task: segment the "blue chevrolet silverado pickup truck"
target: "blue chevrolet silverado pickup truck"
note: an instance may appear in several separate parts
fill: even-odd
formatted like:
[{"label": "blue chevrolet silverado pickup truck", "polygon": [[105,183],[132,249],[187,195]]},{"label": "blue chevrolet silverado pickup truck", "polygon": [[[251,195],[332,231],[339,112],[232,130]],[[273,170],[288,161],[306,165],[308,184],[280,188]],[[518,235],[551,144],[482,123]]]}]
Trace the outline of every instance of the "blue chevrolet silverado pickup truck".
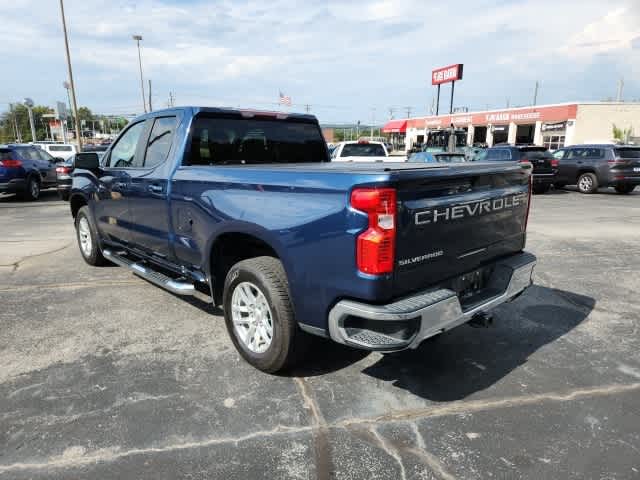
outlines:
[{"label": "blue chevrolet silverado pickup truck", "polygon": [[227,329],[237,350],[251,365],[271,373],[293,366],[306,347],[310,333],[358,348],[388,352],[417,347],[423,340],[467,322],[481,321],[492,308],[519,295],[531,284],[535,257],[524,251],[531,190],[530,170],[515,163],[416,164],[412,163],[332,163],[317,120],[314,116],[212,108],[184,107],[150,113],[132,121],[100,160],[87,154],[76,164],[69,201],[82,257],[92,266],[113,262],[178,295],[207,294],[213,303],[223,308]]}]

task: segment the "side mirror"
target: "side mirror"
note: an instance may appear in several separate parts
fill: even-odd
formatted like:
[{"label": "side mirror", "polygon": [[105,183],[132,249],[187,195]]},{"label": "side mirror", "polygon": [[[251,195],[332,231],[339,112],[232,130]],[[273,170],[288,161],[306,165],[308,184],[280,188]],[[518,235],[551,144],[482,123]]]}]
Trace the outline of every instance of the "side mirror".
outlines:
[{"label": "side mirror", "polygon": [[65,159],[61,157],[54,157],[53,159],[53,163],[60,163],[65,161]]},{"label": "side mirror", "polygon": [[85,153],[79,153],[75,155],[74,167],[78,169],[93,170],[97,170],[99,167],[99,159],[98,155],[94,152],[87,152]]}]

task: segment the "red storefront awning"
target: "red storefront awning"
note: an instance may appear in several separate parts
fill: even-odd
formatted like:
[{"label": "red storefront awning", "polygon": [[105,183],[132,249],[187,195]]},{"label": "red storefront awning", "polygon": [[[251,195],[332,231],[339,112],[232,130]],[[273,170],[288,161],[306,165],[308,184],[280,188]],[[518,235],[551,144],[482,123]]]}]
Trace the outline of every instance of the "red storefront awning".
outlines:
[{"label": "red storefront awning", "polygon": [[386,123],[382,129],[382,132],[387,133],[406,133],[407,124],[407,120],[392,120]]}]

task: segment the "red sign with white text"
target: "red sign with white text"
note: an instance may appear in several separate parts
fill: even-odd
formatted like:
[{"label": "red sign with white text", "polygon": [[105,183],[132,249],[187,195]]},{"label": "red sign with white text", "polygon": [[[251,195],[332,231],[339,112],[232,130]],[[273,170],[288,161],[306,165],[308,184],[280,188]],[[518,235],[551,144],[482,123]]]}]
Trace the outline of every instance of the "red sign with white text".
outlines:
[{"label": "red sign with white text", "polygon": [[455,64],[448,66],[439,68],[432,71],[432,85],[439,85],[445,83],[461,80],[463,76],[463,64]]},{"label": "red sign with white text", "polygon": [[407,128],[427,129],[446,128],[452,125],[461,127],[469,125],[479,126],[494,125],[506,125],[510,123],[521,124],[533,124],[537,121],[548,122],[558,122],[576,118],[577,104],[569,104],[565,105],[516,108],[499,111],[473,112],[450,115],[433,116],[408,119]]}]

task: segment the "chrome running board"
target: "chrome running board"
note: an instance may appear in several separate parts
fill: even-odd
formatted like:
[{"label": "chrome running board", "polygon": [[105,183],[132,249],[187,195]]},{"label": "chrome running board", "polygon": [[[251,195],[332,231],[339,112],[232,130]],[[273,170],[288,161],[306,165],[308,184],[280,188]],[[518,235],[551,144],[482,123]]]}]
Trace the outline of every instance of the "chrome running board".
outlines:
[{"label": "chrome running board", "polygon": [[193,295],[195,292],[194,284],[187,281],[177,280],[167,276],[159,271],[154,270],[148,266],[136,262],[122,255],[113,252],[105,248],[102,253],[105,258],[118,265],[129,269],[135,274],[156,285],[178,295]]}]

